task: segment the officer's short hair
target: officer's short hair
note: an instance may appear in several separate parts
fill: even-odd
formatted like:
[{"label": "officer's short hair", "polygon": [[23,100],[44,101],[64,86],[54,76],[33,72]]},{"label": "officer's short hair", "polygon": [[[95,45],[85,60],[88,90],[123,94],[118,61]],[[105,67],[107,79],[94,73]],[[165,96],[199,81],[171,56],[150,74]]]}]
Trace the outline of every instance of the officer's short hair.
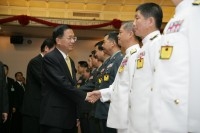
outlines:
[{"label": "officer's short hair", "polygon": [[102,44],[103,46],[103,41],[100,41],[96,43],[95,46],[96,48],[97,46],[98,50],[103,51],[103,47]]},{"label": "officer's short hair", "polygon": [[41,52],[44,52],[45,48],[46,45],[49,49],[53,47],[54,47],[55,44],[52,38],[48,38],[44,40],[40,48]]},{"label": "officer's short hair", "polygon": [[121,47],[118,43],[118,35],[119,33],[115,31],[113,31],[108,33],[104,36],[108,36],[108,40],[111,40],[115,42],[119,48]]},{"label": "officer's short hair", "polygon": [[87,68],[88,67],[88,63],[85,61],[79,61],[78,64],[82,67]]},{"label": "officer's short hair", "polygon": [[155,20],[157,30],[158,29],[160,29],[162,24],[163,14],[161,7],[157,4],[155,3],[146,3],[139,5],[136,9],[136,11],[140,11],[141,14],[146,18],[153,17]]},{"label": "officer's short hair", "polygon": [[134,25],[133,27],[133,22],[131,21],[127,21],[129,22],[123,22],[122,25],[123,29],[127,31],[133,31]]}]

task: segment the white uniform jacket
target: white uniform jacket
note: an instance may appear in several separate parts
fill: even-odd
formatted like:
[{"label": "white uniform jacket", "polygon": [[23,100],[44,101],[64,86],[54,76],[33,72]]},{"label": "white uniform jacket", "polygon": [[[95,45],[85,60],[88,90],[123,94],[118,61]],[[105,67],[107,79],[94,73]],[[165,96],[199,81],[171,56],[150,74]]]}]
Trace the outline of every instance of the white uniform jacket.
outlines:
[{"label": "white uniform jacket", "polygon": [[128,127],[128,98],[133,75],[134,73],[134,68],[136,57],[137,54],[140,49],[139,45],[138,44],[130,47],[126,50],[126,54],[122,61],[120,66],[119,67],[118,72],[115,79],[113,83],[109,88],[103,89],[100,90],[102,96],[101,101],[104,102],[110,100],[111,103],[110,104],[108,115],[107,124],[108,127],[119,129],[127,129]]},{"label": "white uniform jacket", "polygon": [[[159,53],[157,62],[155,62],[154,85],[153,87],[152,106],[151,114],[152,118],[152,133],[182,133],[193,132],[195,131],[200,132],[200,121],[193,121],[189,127],[194,125],[193,130],[188,129],[188,118],[192,118],[190,116],[194,116],[193,118],[196,120],[200,120],[200,102],[198,102],[200,91],[200,83],[199,83],[194,75],[200,76],[199,66],[199,62],[194,55],[199,55],[200,47],[197,41],[195,43],[191,43],[191,41],[197,40],[198,36],[194,34],[194,29],[199,36],[200,32],[200,28],[196,25],[197,30],[194,27],[195,22],[197,17],[198,23],[200,15],[194,17],[193,15],[197,12],[191,13],[191,10],[194,10],[194,6],[192,6],[191,0],[183,0],[176,8],[176,12],[174,18],[171,19],[165,28],[164,35],[162,39],[160,48],[158,49]],[[189,105],[194,105],[196,105],[189,109],[191,113],[188,112]],[[190,104],[188,103],[189,97],[189,93],[191,96],[191,100]],[[191,38],[191,31],[196,38],[193,37]],[[197,66],[194,65],[198,65],[198,68],[194,69],[190,69]],[[188,113],[192,115],[188,116]],[[191,30],[193,26],[193,31]],[[192,53],[196,51],[195,54]],[[192,99],[197,99],[193,101]],[[193,74],[191,73],[193,70]],[[194,18],[190,17],[193,16]]]},{"label": "white uniform jacket", "polygon": [[143,44],[143,46],[140,51],[137,57],[135,69],[135,74],[134,74],[130,93],[129,106],[129,110],[130,124],[129,133],[150,133],[150,109],[149,105],[152,87],[153,77],[153,73],[154,69],[152,66],[153,61],[154,63],[155,52],[156,52],[154,47],[158,45],[156,43],[160,38],[161,36],[159,31],[154,31],[148,35],[142,40]]}]

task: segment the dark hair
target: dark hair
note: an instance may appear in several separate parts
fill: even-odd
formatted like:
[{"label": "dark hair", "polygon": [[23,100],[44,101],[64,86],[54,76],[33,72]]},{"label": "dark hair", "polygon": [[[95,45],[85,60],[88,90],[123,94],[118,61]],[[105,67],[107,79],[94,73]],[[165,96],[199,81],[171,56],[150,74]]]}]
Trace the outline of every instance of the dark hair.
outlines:
[{"label": "dark hair", "polygon": [[56,43],[56,38],[58,37],[62,37],[64,35],[64,31],[68,29],[72,29],[68,26],[66,25],[61,25],[57,26],[53,31],[52,36],[54,42]]},{"label": "dark hair", "polygon": [[19,74],[23,75],[23,73],[21,72],[16,72],[15,75],[15,77]]},{"label": "dark hair", "polygon": [[136,11],[140,11],[141,14],[146,18],[153,17],[155,20],[157,30],[158,29],[160,29],[162,24],[163,14],[161,7],[157,4],[155,3],[146,3],[139,5],[136,9]]},{"label": "dark hair", "polygon": [[115,42],[119,48],[121,47],[118,43],[118,35],[119,33],[114,31],[112,32],[110,32],[105,35],[106,36],[108,36],[108,40],[111,40]]},{"label": "dark hair", "polygon": [[85,61],[79,61],[78,64],[82,67],[87,68],[88,67],[88,63]]},{"label": "dark hair", "polygon": [[96,50],[92,50],[94,51],[91,51],[91,55],[93,56],[90,57],[95,57],[93,58],[97,59],[96,52]]},{"label": "dark hair", "polygon": [[95,46],[96,48],[97,46],[98,50],[103,51],[103,46],[102,48],[103,42],[104,41],[100,41],[96,43]]},{"label": "dark hair", "polygon": [[49,49],[52,48],[55,44],[52,38],[48,38],[44,40],[40,48],[41,52],[44,52],[45,48],[46,45]]}]

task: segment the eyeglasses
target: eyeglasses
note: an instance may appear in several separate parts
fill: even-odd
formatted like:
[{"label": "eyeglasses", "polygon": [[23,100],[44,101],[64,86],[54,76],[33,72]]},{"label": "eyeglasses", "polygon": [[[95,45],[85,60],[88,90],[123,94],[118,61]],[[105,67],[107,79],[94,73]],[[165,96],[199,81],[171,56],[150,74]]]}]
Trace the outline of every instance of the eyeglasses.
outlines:
[{"label": "eyeglasses", "polygon": [[76,42],[77,41],[77,37],[67,37],[62,39],[67,39],[71,41],[72,43],[72,41]]}]

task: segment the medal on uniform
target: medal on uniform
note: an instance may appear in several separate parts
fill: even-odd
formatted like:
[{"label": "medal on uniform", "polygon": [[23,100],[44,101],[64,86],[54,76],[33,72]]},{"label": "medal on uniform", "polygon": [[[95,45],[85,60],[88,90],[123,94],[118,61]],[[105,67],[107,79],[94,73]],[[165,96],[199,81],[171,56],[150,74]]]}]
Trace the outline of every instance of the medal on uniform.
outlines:
[{"label": "medal on uniform", "polygon": [[160,55],[160,59],[170,59],[171,55],[172,55],[173,47],[174,46],[161,46]]},{"label": "medal on uniform", "polygon": [[80,84],[79,85],[78,83],[77,88],[80,88]]},{"label": "medal on uniform", "polygon": [[183,23],[184,20],[176,20],[178,21],[171,22],[167,30],[166,34],[171,33],[179,32]]},{"label": "medal on uniform", "polygon": [[120,73],[124,70],[124,66],[120,66],[118,72]]},{"label": "medal on uniform", "polygon": [[138,60],[137,58],[137,69],[143,68],[144,60],[143,58],[139,58]]},{"label": "medal on uniform", "polygon": [[120,74],[123,70],[124,71],[125,66],[126,66],[128,61],[128,57],[127,57],[123,59],[119,68],[118,71]]},{"label": "medal on uniform", "polygon": [[102,83],[102,78],[99,78],[98,81],[98,83]]},{"label": "medal on uniform", "polygon": [[110,75],[106,74],[104,76],[104,81],[108,81],[109,80],[109,76]]}]

